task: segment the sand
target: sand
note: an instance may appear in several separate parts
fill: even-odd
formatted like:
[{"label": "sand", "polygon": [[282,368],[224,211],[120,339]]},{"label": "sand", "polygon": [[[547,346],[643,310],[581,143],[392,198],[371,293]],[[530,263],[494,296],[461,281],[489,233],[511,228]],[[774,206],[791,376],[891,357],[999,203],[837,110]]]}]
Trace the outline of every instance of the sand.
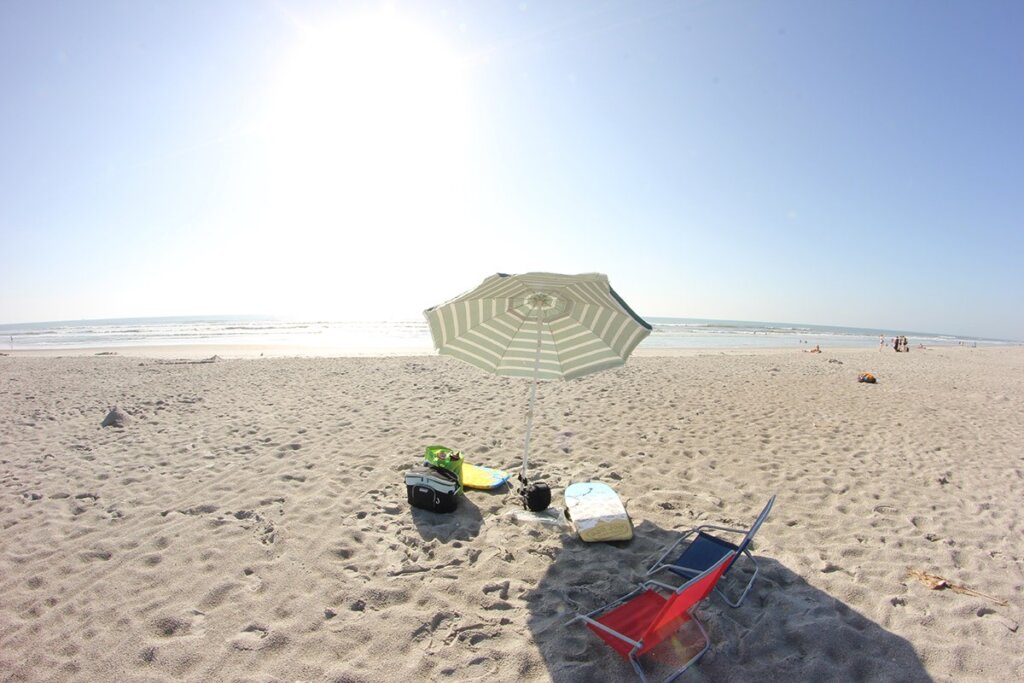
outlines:
[{"label": "sand", "polygon": [[[432,443],[459,448],[476,464],[512,467],[520,460],[528,383],[494,376],[442,357],[220,359],[214,362],[119,356],[0,357],[0,681],[632,681],[632,668],[570,616],[628,591],[663,545],[695,523],[747,527],[772,493],[778,501],[752,546],[761,570],[751,594],[738,610],[713,597],[697,609],[713,640],[710,652],[682,680],[1004,681],[1024,679],[1024,525],[1024,350],[947,348],[899,354],[869,350],[636,356],[623,368],[539,389],[530,472],[552,484],[556,510],[570,481],[602,480],[618,490],[636,527],[630,542],[584,544],[564,526],[520,520],[514,500],[503,493],[471,492],[452,516],[409,509],[402,475]],[[1001,600],[925,587],[907,569],[933,573]],[[129,416],[123,428],[100,426],[115,404]],[[736,588],[745,576],[739,564],[724,588]],[[866,370],[879,377],[875,386],[855,381]]]}]

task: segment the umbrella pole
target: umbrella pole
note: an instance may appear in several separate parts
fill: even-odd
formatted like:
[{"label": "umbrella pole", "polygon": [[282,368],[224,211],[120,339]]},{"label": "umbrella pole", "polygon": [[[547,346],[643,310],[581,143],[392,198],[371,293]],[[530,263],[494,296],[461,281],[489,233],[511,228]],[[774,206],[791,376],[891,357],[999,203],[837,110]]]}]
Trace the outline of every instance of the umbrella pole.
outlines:
[{"label": "umbrella pole", "polygon": [[524,444],[524,449],[522,469],[520,477],[520,480],[525,483],[528,460],[528,455],[533,416],[535,401],[537,381],[535,377],[531,387],[527,417],[527,423]]},{"label": "umbrella pole", "polygon": [[529,398],[526,430],[524,444],[523,462],[520,476],[520,480],[525,486],[528,460],[529,445],[533,419],[539,371],[539,367],[542,339],[542,332],[540,314],[539,308],[535,307],[535,311],[537,314],[537,321],[538,331],[533,378]]}]

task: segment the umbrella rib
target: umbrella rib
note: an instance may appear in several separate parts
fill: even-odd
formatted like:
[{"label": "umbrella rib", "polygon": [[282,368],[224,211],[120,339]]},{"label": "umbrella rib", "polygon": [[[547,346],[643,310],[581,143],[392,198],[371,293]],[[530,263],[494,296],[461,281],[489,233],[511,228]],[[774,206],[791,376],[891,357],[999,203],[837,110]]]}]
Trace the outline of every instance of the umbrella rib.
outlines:
[{"label": "umbrella rib", "polygon": [[503,352],[500,357],[504,358],[507,356],[513,342],[517,336],[521,331],[526,321],[522,320],[519,325],[515,330],[513,334],[509,336]]},{"label": "umbrella rib", "polygon": [[[552,344],[554,351],[557,363],[557,367],[562,368],[561,354],[559,348],[558,344],[554,342],[554,339],[552,339]],[[565,378],[565,374],[564,370],[560,370],[560,378],[564,380]],[[548,330],[549,334],[553,334],[550,329],[550,324]]]},{"label": "umbrella rib", "polygon": [[[507,318],[504,316],[507,311],[503,311],[485,319],[483,318],[478,322],[470,325],[467,317],[466,324],[462,329],[462,334],[468,332],[477,330],[480,327],[492,321],[501,321],[507,323]],[[492,299],[483,299],[480,301],[490,301],[507,300],[508,297],[499,297]],[[512,327],[517,332],[522,328]]]}]

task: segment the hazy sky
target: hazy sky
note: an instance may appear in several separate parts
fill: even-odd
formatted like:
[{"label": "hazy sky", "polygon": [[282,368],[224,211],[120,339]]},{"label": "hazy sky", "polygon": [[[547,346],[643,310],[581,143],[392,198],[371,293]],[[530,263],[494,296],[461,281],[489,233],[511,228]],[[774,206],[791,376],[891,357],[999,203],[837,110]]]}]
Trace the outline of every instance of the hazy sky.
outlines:
[{"label": "hazy sky", "polygon": [[402,2],[5,0],[0,12],[0,322],[195,314],[263,314],[340,319],[419,319],[423,309],[454,297],[495,272],[604,272],[638,314],[828,324],[1024,339],[1024,2],[814,2]]}]

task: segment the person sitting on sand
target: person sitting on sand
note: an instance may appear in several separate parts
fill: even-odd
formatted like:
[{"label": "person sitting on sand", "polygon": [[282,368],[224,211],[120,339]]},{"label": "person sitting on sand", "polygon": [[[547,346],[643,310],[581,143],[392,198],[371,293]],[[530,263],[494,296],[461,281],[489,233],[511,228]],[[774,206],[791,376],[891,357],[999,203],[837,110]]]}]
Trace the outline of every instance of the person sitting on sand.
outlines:
[{"label": "person sitting on sand", "polygon": [[813,349],[805,350],[805,352],[816,353],[821,353],[820,345],[816,345]]}]

